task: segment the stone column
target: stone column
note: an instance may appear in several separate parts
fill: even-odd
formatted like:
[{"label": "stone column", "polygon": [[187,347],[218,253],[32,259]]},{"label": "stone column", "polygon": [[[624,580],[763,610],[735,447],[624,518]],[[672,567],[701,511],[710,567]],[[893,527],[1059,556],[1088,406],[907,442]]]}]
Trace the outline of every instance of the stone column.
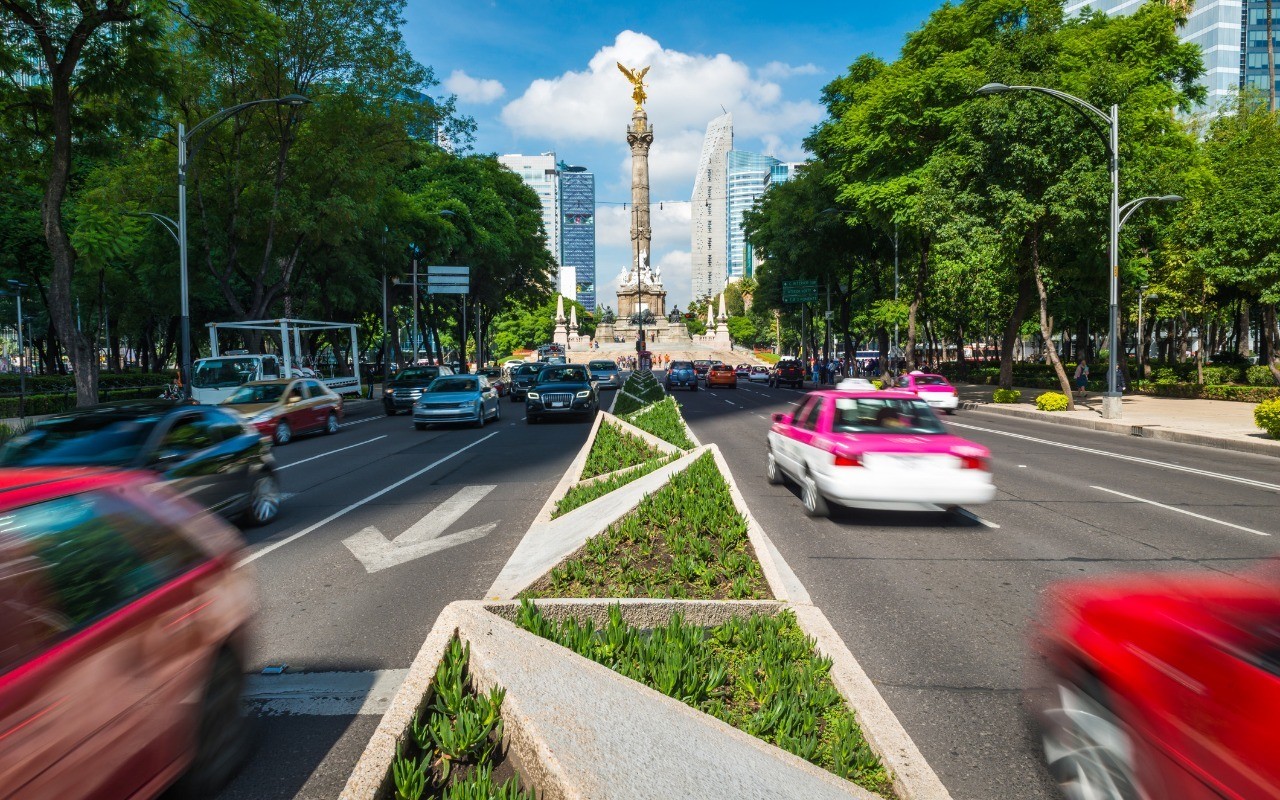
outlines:
[{"label": "stone column", "polygon": [[632,240],[631,259],[631,269],[636,270],[638,276],[649,264],[651,249],[650,197],[648,156],[653,140],[653,130],[647,120],[647,115],[643,109],[638,107],[633,114],[631,123],[627,130],[627,139],[632,155],[632,206],[630,235]]}]

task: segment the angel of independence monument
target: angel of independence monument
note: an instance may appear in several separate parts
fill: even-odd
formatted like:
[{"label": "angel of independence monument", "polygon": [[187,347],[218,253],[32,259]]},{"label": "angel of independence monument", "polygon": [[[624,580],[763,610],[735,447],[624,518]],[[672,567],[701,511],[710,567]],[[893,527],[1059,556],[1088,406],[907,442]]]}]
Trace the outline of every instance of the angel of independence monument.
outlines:
[{"label": "angel of independence monument", "polygon": [[650,260],[652,232],[650,219],[649,152],[654,136],[653,128],[649,123],[643,105],[646,98],[644,78],[650,67],[633,70],[618,64],[619,69],[633,85],[632,96],[635,106],[626,134],[632,157],[631,215],[630,219],[631,259],[619,276],[617,295],[617,320],[612,326],[603,323],[597,327],[596,340],[605,341],[616,337],[625,342],[637,341],[642,327],[648,343],[680,341],[689,342],[687,327],[681,322],[672,325],[666,317],[666,294],[659,269],[652,267]]}]

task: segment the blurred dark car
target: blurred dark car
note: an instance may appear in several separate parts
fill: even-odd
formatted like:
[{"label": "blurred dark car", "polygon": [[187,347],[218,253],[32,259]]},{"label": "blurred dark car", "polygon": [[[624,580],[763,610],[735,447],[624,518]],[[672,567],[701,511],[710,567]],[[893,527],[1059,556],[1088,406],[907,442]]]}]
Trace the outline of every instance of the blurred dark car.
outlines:
[{"label": "blurred dark car", "polygon": [[505,397],[509,392],[509,388],[507,378],[505,377],[502,368],[492,367],[478,370],[477,374],[481,375],[486,377],[491,388],[493,388],[498,397]]},{"label": "blurred dark car", "polygon": [[193,406],[174,401],[138,400],[102,404],[45,419],[0,447],[0,467],[102,466],[146,470],[198,506],[248,524],[261,525],[276,519],[282,498],[269,443],[239,414],[221,406]]},{"label": "blurred dark car", "polygon": [[698,391],[698,379],[694,363],[689,361],[672,361],[666,371],[665,389],[669,392],[677,386],[683,386],[692,391]]},{"label": "blurred dark car", "polygon": [[777,388],[785,384],[796,389],[802,389],[805,375],[803,366],[799,361],[792,359],[785,359],[778,362],[770,371],[768,385]]},{"label": "blurred dark car", "polygon": [[706,377],[712,364],[711,360],[699,359],[693,361],[693,368],[696,375],[699,380],[705,380]]},{"label": "blurred dark car", "polygon": [[183,797],[212,798],[236,771],[250,748],[249,722],[242,708],[247,632],[255,605],[253,573],[235,567],[242,545],[232,527],[169,492],[144,473],[81,468],[0,469],[0,797],[60,800],[151,799],[172,787]]},{"label": "blurred dark car", "polygon": [[1029,697],[1039,716],[1048,767],[1067,798],[1144,798],[1176,800],[1280,798],[1280,602],[1280,563],[1272,561],[1259,571],[1238,576],[1206,572],[1118,576],[1060,584],[1049,589],[1033,647],[1048,675],[1032,675],[1028,685],[1049,687]]},{"label": "blurred dark car", "polygon": [[456,374],[455,369],[447,365],[430,365],[428,366],[411,366],[399,371],[385,387],[383,401],[385,413],[390,417],[402,411],[410,411],[423,392],[438,376]]},{"label": "blurred dark car", "polygon": [[537,376],[546,365],[541,363],[525,363],[515,368],[512,374],[512,382],[510,388],[510,395],[513,402],[523,401],[528,391],[537,380]]},{"label": "blurred dark car", "polygon": [[529,424],[534,424],[549,416],[581,415],[589,419],[595,415],[599,407],[597,390],[586,366],[574,364],[545,366],[537,376],[537,382],[526,392],[526,419]]}]

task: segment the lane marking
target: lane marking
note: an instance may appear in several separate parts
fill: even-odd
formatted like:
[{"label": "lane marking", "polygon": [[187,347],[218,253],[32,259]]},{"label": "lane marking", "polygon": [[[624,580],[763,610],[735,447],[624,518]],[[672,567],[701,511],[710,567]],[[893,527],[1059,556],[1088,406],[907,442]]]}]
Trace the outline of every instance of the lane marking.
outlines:
[{"label": "lane marking", "polygon": [[384,715],[408,673],[408,669],[386,669],[370,671],[298,673],[292,674],[247,676],[244,697],[258,713],[265,716],[302,715],[330,716]]},{"label": "lane marking", "polygon": [[1094,489],[1175,512],[1242,531],[1262,536],[1271,536],[1271,534],[1210,517],[1172,506],[1127,494],[1099,486],[1089,486]]},{"label": "lane marking", "polygon": [[341,424],[339,427],[344,428],[369,422],[385,418],[384,416],[372,416],[367,418]]},{"label": "lane marking", "polygon": [[738,404],[734,403],[732,403],[734,402],[726,400],[723,401],[733,406],[737,407]]},{"label": "lane marking", "polygon": [[333,450],[281,466],[277,467],[277,470],[282,470],[334,454],[377,441],[386,438],[387,435],[380,435],[375,438]]},{"label": "lane marking", "polygon": [[1091,454],[1104,456],[1226,481],[1274,491],[1280,491],[1280,485],[1271,483],[1203,470],[1155,460],[1071,444],[1016,433],[953,422],[948,423],[956,427],[986,432],[1041,444],[1049,445]]},{"label": "lane marking", "polygon": [[993,529],[1000,529],[1001,526],[998,524],[980,517],[969,510],[965,508],[954,508],[951,513],[981,524],[986,527]]},{"label": "lane marking", "polygon": [[247,556],[236,564],[237,568],[244,566],[271,552],[292,542],[314,531],[356,509],[378,498],[433,469],[460,454],[498,435],[501,431],[495,431],[447,455],[403,478],[364,498],[353,503],[320,521],[309,526],[277,542],[262,548]]}]

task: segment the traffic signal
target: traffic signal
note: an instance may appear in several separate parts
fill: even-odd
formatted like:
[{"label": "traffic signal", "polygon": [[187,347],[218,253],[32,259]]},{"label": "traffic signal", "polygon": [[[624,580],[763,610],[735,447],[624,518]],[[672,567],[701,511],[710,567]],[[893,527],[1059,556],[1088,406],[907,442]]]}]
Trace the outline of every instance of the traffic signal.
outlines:
[{"label": "traffic signal", "polygon": [[640,330],[637,334],[636,348],[638,352],[643,352],[646,348],[646,333]]}]

